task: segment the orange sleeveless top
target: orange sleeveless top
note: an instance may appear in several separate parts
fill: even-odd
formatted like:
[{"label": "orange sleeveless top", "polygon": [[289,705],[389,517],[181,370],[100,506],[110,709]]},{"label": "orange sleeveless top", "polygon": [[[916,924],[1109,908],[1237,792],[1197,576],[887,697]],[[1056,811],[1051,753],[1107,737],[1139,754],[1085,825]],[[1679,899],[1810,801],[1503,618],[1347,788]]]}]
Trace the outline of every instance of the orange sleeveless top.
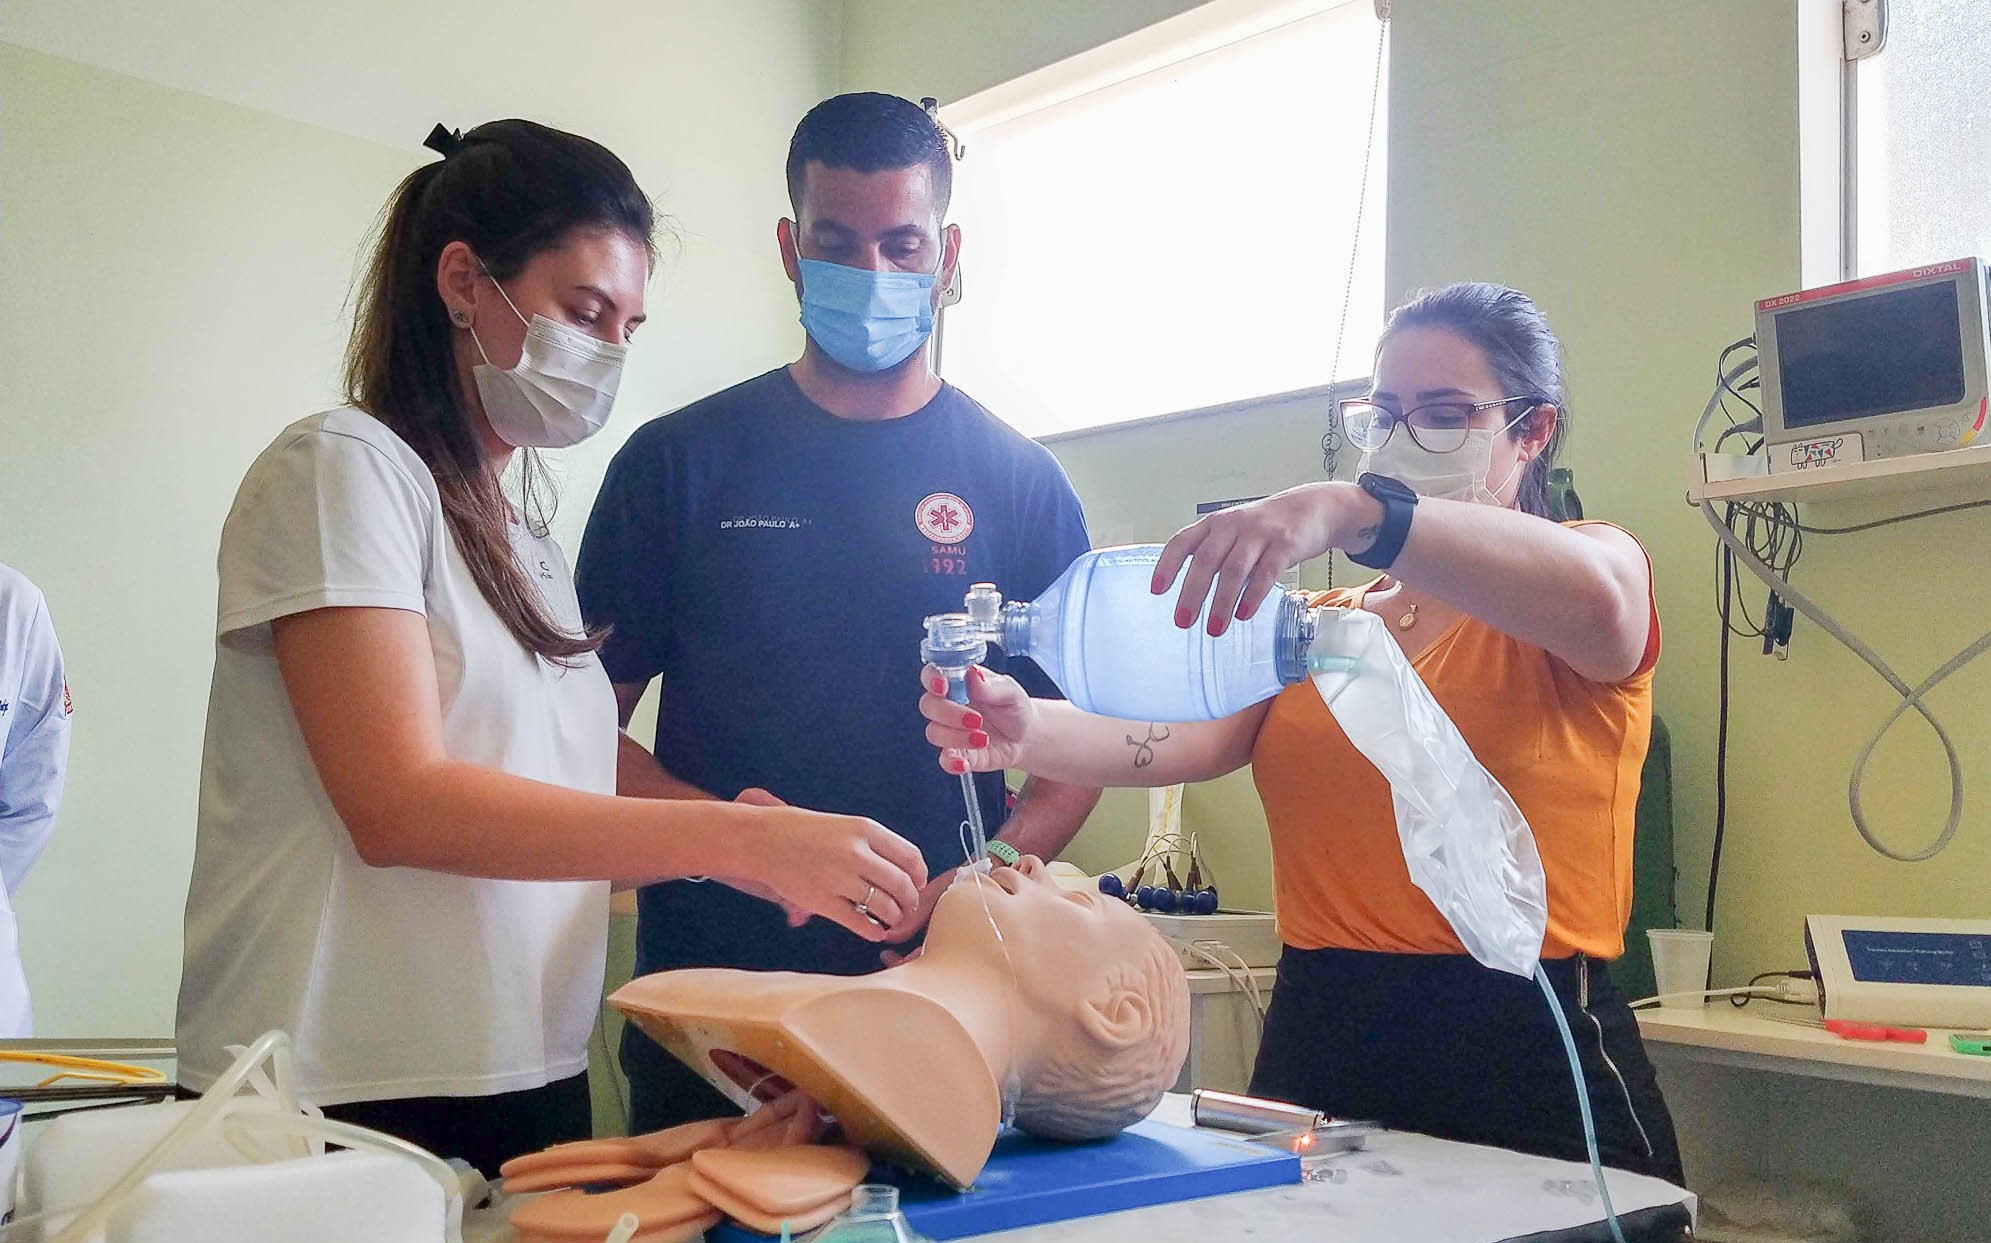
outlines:
[{"label": "orange sleeveless top", "polygon": [[[1630,908],[1635,805],[1650,737],[1653,669],[1660,645],[1655,610],[1641,666],[1621,683],[1591,682],[1542,649],[1505,635],[1470,617],[1460,619],[1415,658],[1412,664],[1481,762],[1510,794],[1535,833],[1546,874],[1549,910],[1543,957],[1566,957],[1577,952],[1608,959],[1619,956]],[[1278,927],[1283,942],[1300,949],[1341,948],[1404,953],[1459,954],[1464,948],[1431,902],[1412,883],[1400,852],[1388,782],[1350,743],[1310,682],[1287,688],[1273,703],[1254,747],[1253,774],[1269,823]],[[1319,595],[1315,604],[1356,605],[1375,584]]]}]

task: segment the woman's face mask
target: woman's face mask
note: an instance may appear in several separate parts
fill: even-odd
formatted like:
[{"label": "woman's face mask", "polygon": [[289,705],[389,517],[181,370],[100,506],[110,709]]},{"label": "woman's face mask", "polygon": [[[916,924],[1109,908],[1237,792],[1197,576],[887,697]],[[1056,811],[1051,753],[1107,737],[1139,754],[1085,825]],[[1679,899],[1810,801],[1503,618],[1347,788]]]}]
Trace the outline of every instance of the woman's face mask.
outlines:
[{"label": "woman's face mask", "polygon": [[518,448],[561,448],[576,444],[599,431],[610,416],[629,346],[608,342],[535,313],[528,322],[494,278],[491,282],[512,312],[527,328],[519,362],[508,371],[492,364],[473,326],[469,329],[484,361],[473,366],[473,376],[487,420],[500,439]]},{"label": "woman's face mask", "polygon": [[1399,480],[1422,497],[1503,506],[1499,494],[1525,464],[1519,456],[1500,482],[1488,485],[1495,441],[1533,413],[1535,407],[1531,406],[1502,429],[1469,428],[1464,445],[1448,453],[1437,453],[1424,449],[1402,425],[1395,428],[1381,448],[1363,453],[1359,469]]},{"label": "woman's face mask", "polygon": [[[1499,506],[1540,441],[1512,435],[1514,428],[1525,425],[1550,402],[1524,382],[1501,377],[1482,346],[1443,326],[1415,324],[1393,329],[1385,337],[1374,362],[1374,401],[1361,404],[1373,411],[1410,415],[1411,426],[1389,418],[1386,437],[1374,412],[1356,444],[1382,442],[1362,454],[1360,469],[1399,480],[1421,496]],[[1351,423],[1351,440],[1361,430]]]}]

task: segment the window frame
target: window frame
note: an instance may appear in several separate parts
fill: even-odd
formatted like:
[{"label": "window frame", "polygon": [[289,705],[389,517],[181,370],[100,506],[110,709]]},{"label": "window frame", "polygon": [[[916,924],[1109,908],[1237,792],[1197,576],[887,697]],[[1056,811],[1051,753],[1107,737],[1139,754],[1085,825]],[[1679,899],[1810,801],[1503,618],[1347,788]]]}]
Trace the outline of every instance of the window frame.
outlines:
[{"label": "window frame", "polygon": [[[1802,0],[1807,7],[1800,10],[1800,139],[1806,141],[1806,128],[1819,126],[1824,109],[1806,93],[1807,74],[1817,78],[1816,44],[1806,41],[1805,25],[1808,14],[1829,15],[1834,37],[1837,109],[1832,121],[1836,138],[1836,193],[1833,205],[1838,262],[1831,280],[1850,281],[1899,269],[1903,263],[1894,260],[1886,267],[1864,268],[1860,251],[1861,147],[1861,80],[1866,62],[1887,55],[1894,0]],[[1804,286],[1830,282],[1816,280],[1808,249],[1816,241],[1808,212],[1804,222],[1806,257]],[[1806,189],[1805,208],[1811,208],[1810,185],[1813,175],[1811,151],[1807,145],[1801,167]]]},{"label": "window frame", "polygon": [[[1198,7],[1066,59],[957,100],[927,109],[943,130],[957,165],[971,157],[976,132],[1051,108],[1318,15],[1356,4],[1363,0],[1210,0]],[[1322,440],[1323,465],[1330,468],[1347,446],[1334,405],[1340,397],[1365,394],[1372,382],[1365,367],[1363,373],[1290,389],[1247,394],[1219,402],[1039,434],[1032,438],[1043,444],[1100,433],[1187,419],[1201,419],[1284,400],[1330,394],[1330,429]],[[948,311],[964,298],[964,265],[958,265],[949,284],[942,289],[933,334],[933,368],[943,379]],[[1392,0],[1369,0],[1386,40]],[[1387,123],[1387,98],[1378,96],[1371,122],[1371,153],[1375,123]]]}]

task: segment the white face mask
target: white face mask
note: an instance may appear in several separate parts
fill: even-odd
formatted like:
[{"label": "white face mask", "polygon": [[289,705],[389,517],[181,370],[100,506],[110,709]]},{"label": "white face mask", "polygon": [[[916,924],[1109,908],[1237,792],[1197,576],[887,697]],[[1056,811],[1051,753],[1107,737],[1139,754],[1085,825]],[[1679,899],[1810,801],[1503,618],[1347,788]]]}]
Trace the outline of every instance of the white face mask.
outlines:
[{"label": "white face mask", "polygon": [[492,365],[473,327],[471,333],[485,361],[472,369],[486,417],[497,435],[508,444],[523,448],[559,448],[574,445],[599,431],[609,418],[629,346],[607,342],[537,314],[527,321],[494,279],[493,284],[527,329],[519,363],[509,371]]},{"label": "white face mask", "polygon": [[1472,428],[1467,431],[1465,444],[1450,453],[1434,453],[1419,446],[1407,430],[1399,426],[1378,450],[1364,452],[1359,470],[1397,479],[1421,497],[1460,501],[1505,507],[1498,494],[1525,464],[1519,459],[1500,484],[1489,487],[1487,477],[1491,468],[1493,439],[1533,413],[1532,407],[1503,429]]}]

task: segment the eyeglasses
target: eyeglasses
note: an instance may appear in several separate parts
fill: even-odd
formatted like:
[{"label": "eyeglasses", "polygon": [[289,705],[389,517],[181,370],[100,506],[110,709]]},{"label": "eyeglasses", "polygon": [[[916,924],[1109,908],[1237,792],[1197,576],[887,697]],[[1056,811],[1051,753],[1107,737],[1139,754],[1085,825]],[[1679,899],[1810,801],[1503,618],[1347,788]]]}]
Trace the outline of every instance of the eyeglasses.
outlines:
[{"label": "eyeglasses", "polygon": [[1474,414],[1518,402],[1532,403],[1500,430],[1509,430],[1545,402],[1542,397],[1518,396],[1477,403],[1450,401],[1431,403],[1400,413],[1362,398],[1339,402],[1339,416],[1353,446],[1368,452],[1381,449],[1399,424],[1405,426],[1414,443],[1429,453],[1442,454],[1455,451],[1466,445]]}]

